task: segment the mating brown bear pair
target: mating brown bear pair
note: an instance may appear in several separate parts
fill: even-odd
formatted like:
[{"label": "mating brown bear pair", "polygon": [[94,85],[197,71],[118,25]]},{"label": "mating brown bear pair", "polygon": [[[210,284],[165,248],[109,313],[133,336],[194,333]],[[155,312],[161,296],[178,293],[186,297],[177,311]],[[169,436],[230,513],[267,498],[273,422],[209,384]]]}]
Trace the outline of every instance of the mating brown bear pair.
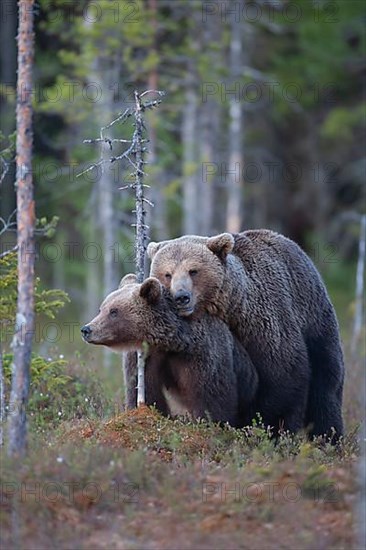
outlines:
[{"label": "mating brown bear pair", "polygon": [[[207,318],[223,320],[228,338],[227,326],[247,352],[258,376],[258,387],[251,406],[261,414],[265,424],[295,432],[304,427],[309,427],[312,435],[331,435],[334,428],[338,437],[343,431],[341,408],[344,371],[338,326],[334,311],[318,272],[306,254],[292,241],[271,231],[257,230],[233,235],[226,233],[212,238],[191,236],[149,245],[148,254],[152,260],[151,275],[156,277],[169,289],[180,314],[187,323]],[[155,367],[149,367],[152,372],[164,368],[164,353],[149,360]],[[206,361],[206,369],[210,369],[210,362]]]},{"label": "mating brown bear pair", "polygon": [[[141,285],[136,283],[135,275],[127,275],[122,279],[119,289],[111,293],[104,301],[96,318],[82,328],[83,337],[88,343],[105,345],[116,351],[125,351],[129,349],[141,349],[143,342],[149,343],[149,353],[145,371],[146,403],[157,407],[165,415],[188,413],[194,418],[207,417],[216,422],[227,422],[233,426],[239,427],[248,424],[255,413],[252,407],[258,383],[258,376],[243,346],[233,337],[225,323],[218,318],[206,314],[188,321],[179,316],[170,292],[155,278],[148,278]],[[134,377],[128,383],[132,398],[132,405],[136,405],[136,372],[133,353],[130,357],[130,374]]]},{"label": "mating brown bear pair", "polygon": [[204,311],[223,320],[247,351],[259,377],[256,406],[266,424],[273,426],[275,430],[280,427],[295,432],[307,426],[311,435],[332,435],[335,429],[337,438],[343,433],[342,410],[342,398],[344,374],[343,358],[336,315],[320,276],[312,262],[296,243],[270,230],[252,230],[232,235],[227,233],[214,237],[185,236],[174,240],[149,244],[148,253],[152,261],[150,273],[170,289],[182,316],[199,317]]}]

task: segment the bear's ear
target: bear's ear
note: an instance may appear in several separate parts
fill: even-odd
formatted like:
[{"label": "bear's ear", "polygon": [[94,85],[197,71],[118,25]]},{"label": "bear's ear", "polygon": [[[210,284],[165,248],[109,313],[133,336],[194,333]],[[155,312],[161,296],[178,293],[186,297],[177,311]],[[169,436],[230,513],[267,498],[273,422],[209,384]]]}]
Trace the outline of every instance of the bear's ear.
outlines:
[{"label": "bear's ear", "polygon": [[145,280],[141,285],[140,290],[140,296],[146,300],[150,304],[157,303],[162,293],[162,288],[161,284],[158,279],[151,277]]},{"label": "bear's ear", "polygon": [[132,274],[126,274],[121,280],[118,287],[120,289],[126,285],[129,284],[133,284],[137,282],[136,275],[131,273]]},{"label": "bear's ear", "polygon": [[229,233],[224,233],[219,235],[209,238],[207,242],[207,247],[223,261],[225,261],[228,254],[232,252],[234,245],[234,237]]},{"label": "bear's ear", "polygon": [[147,248],[147,254],[149,259],[152,260],[156,253],[157,252],[166,245],[167,241],[163,241],[159,242],[150,242]]}]

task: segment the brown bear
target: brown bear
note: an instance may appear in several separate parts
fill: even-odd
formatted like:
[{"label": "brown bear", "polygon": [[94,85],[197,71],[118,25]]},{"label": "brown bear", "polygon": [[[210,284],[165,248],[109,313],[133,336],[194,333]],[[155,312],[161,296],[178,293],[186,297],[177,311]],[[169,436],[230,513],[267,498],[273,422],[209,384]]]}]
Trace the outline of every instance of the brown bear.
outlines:
[{"label": "brown bear", "polygon": [[173,240],[149,244],[148,255],[152,259],[150,275],[158,278],[170,290],[181,316],[199,318],[205,311],[222,319],[245,347],[257,370],[259,378],[258,407],[266,422],[277,428],[281,425],[292,432],[308,426],[312,435],[335,435],[333,441],[343,433],[342,410],[342,395],[344,375],[343,357],[335,312],[320,276],[311,260],[299,246],[288,238],[269,230],[251,230],[236,234],[225,233],[214,237],[185,236]]},{"label": "brown bear", "polygon": [[84,340],[90,344],[103,345],[117,351],[141,349],[143,342],[149,344],[149,353],[146,365],[146,404],[154,404],[163,414],[188,413],[194,418],[206,417],[216,422],[227,422],[236,428],[247,425],[255,415],[255,397],[258,380],[256,372],[244,348],[231,334],[225,323],[219,319],[206,314],[196,319],[184,319],[178,315],[174,302],[169,292],[157,279],[148,278],[141,284],[137,284],[133,274],[122,279],[119,289],[109,294],[102,304],[98,315],[81,329]]}]

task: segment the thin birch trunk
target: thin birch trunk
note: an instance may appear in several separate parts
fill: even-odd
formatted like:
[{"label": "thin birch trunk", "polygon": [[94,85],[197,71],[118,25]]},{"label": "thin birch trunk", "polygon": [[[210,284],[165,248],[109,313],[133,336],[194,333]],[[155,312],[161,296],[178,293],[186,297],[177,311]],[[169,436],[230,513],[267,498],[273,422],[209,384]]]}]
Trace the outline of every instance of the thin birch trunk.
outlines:
[{"label": "thin birch trunk", "polygon": [[[114,227],[114,222],[115,218],[113,204],[113,180],[111,176],[111,170],[102,165],[102,171],[99,183],[99,194],[100,200],[98,212],[100,216],[100,223],[102,227],[103,243],[103,269],[104,295],[107,295],[116,288],[115,266],[114,259],[114,245],[116,234]],[[109,147],[105,143],[101,144],[102,151],[101,158],[107,159]]]},{"label": "thin birch trunk", "polygon": [[[222,106],[222,102],[212,96],[204,97],[202,92],[200,111],[200,136],[199,140],[200,152],[200,174],[201,194],[200,214],[201,222],[200,233],[205,236],[220,232],[218,228],[218,218],[215,214],[215,201],[222,207],[222,202],[218,196],[218,185],[220,181],[219,172],[220,160],[219,162],[220,137],[224,132],[220,125],[220,118]],[[220,78],[220,68],[222,64],[222,52],[217,50],[217,44],[223,41],[223,29],[219,19],[215,17],[210,17],[204,26],[200,41],[200,49],[206,49],[212,73],[212,81]]]},{"label": "thin birch trunk", "polygon": [[197,113],[197,98],[193,80],[192,67],[189,67],[190,72],[187,77],[185,105],[184,109],[182,129],[183,157],[183,220],[184,234],[194,234],[199,233],[199,216],[198,201],[199,195],[197,187],[197,158],[196,154],[197,150],[196,143],[197,127],[196,129]]},{"label": "thin birch trunk", "polygon": [[355,309],[354,324],[352,334],[352,338],[351,349],[353,354],[356,353],[357,346],[360,336],[362,328],[363,312],[364,281],[366,244],[366,215],[361,216],[360,226],[359,247],[356,280],[356,286]]},{"label": "thin birch trunk", "polygon": [[242,215],[242,183],[243,161],[242,149],[243,139],[243,131],[242,108],[240,96],[240,68],[243,64],[242,39],[242,22],[237,21],[236,14],[232,13],[231,18],[230,67],[230,83],[227,91],[229,96],[229,164],[226,176],[227,178],[228,195],[227,206],[227,220],[226,222],[227,230],[234,233],[241,231]]},{"label": "thin birch trunk", "polygon": [[[102,235],[103,249],[103,295],[106,295],[116,288],[117,280],[115,273],[114,254],[113,247],[116,232],[114,226],[115,218],[113,204],[113,178],[112,171],[107,162],[110,152],[108,144],[101,141],[100,144],[101,152],[101,156],[106,162],[101,164],[100,178],[98,181],[98,220]],[[104,67],[103,60],[103,52],[95,56],[91,65],[89,75],[89,82],[95,86],[96,85],[101,94],[96,111],[100,127],[103,127],[105,122],[111,115],[115,108],[113,101],[113,86],[118,80],[119,72],[117,58],[111,59],[109,67]],[[89,29],[93,28],[93,22],[86,20],[84,25]],[[103,138],[102,132],[103,128],[101,129],[101,138]]]},{"label": "thin birch trunk", "polygon": [[[148,224],[154,229],[154,239],[160,241],[167,238],[166,206],[166,202],[164,194],[164,181],[161,172],[157,164],[156,154],[157,148],[157,116],[154,110],[150,112],[149,123],[149,139],[148,164],[154,169],[150,171],[153,175],[153,179],[151,183],[151,197],[154,208],[154,216],[151,208],[148,209],[149,213],[149,220]],[[158,0],[148,0],[148,7],[150,11],[151,25],[153,29],[153,42],[151,51],[157,53],[157,42],[158,22],[157,20]],[[158,81],[158,76],[157,64],[150,71],[148,79],[148,89],[155,90],[159,90]]]},{"label": "thin birch trunk", "polygon": [[201,174],[203,174],[201,181],[201,218],[200,233],[204,235],[208,235],[212,234],[213,228],[214,192],[214,180],[215,176],[206,173],[205,166],[210,166],[215,162],[214,149],[214,140],[217,133],[217,106],[210,101],[208,101],[201,106],[201,133],[202,137],[200,141],[201,155],[201,163],[202,167]]},{"label": "thin birch trunk", "polygon": [[[101,129],[100,138],[84,140],[85,143],[111,143],[117,141],[130,143],[129,147],[118,156],[113,156],[109,158],[102,156],[97,164],[94,164],[79,174],[79,176],[98,166],[103,166],[125,159],[133,166],[135,179],[133,183],[119,189],[131,188],[135,189],[135,212],[136,216],[135,231],[135,255],[136,277],[138,283],[142,283],[145,278],[145,264],[147,241],[146,209],[144,205],[152,203],[144,195],[144,167],[145,163],[144,155],[146,151],[144,135],[145,127],[143,117],[143,112],[156,107],[161,103],[160,99],[143,103],[141,99],[148,94],[154,93],[161,97],[165,93],[157,90],[148,90],[140,95],[137,91],[134,92],[135,106],[133,110],[128,108],[115,119]],[[134,131],[132,140],[112,139],[103,133],[109,129],[118,122],[123,122],[132,116],[134,117]],[[137,405],[145,402],[144,368],[146,352],[145,348],[138,356],[138,370]],[[122,361],[126,381],[130,380],[125,365]],[[132,389],[127,381],[127,396],[130,397]]]},{"label": "thin birch trunk", "polygon": [[24,454],[27,444],[27,434],[26,411],[28,400],[30,377],[30,366],[33,334],[34,330],[34,280],[35,246],[34,236],[35,218],[35,206],[33,196],[32,161],[32,145],[33,141],[32,124],[32,75],[34,52],[33,16],[34,0],[19,0],[18,59],[16,167],[17,173],[16,185],[17,191],[17,233],[18,255],[18,286],[17,309],[15,331],[12,343],[13,354],[12,371],[12,383],[10,401],[9,432],[9,455]]},{"label": "thin birch trunk", "polygon": [[[106,162],[101,164],[100,178],[97,183],[97,194],[98,198],[97,209],[97,217],[91,222],[97,225],[101,232],[102,246],[103,290],[104,297],[117,287],[117,280],[114,247],[116,235],[115,224],[115,215],[113,197],[113,172],[108,164],[110,149],[109,145],[102,140],[100,144],[100,158]],[[115,107],[113,100],[113,87],[118,80],[119,74],[119,56],[111,57],[109,64],[106,68],[103,56],[103,48],[100,53],[94,57],[89,75],[89,81],[101,91],[101,95],[96,112],[101,128],[114,111]],[[105,348],[103,355],[103,363],[106,368],[111,366],[111,352]],[[84,24],[88,28],[93,28],[94,23],[87,19]],[[103,138],[102,132],[102,128],[100,137]]]},{"label": "thin birch trunk", "polygon": [[[104,289],[103,296],[107,295],[116,288],[115,266],[114,259],[114,240],[116,234],[114,230],[113,188],[113,181],[111,175],[111,170],[102,163],[101,172],[98,188],[99,200],[98,210],[99,222],[102,231],[103,247],[102,253],[103,261],[103,283]],[[107,349],[103,349],[103,363],[106,368],[110,367],[112,362],[111,352]],[[109,146],[105,143],[101,143],[101,158],[107,159]],[[107,92],[103,88],[103,97]],[[106,106],[105,112],[110,112]]]},{"label": "thin birch trunk", "polygon": [[[87,302],[85,303],[86,315],[87,318],[93,318],[100,302],[100,272],[98,262],[90,262],[87,269],[86,290],[86,298]],[[88,217],[89,215],[87,236],[89,242],[97,242],[97,237],[96,226],[95,221],[98,217],[98,208],[97,204],[98,196],[98,190],[97,188],[98,182],[95,182],[91,197],[87,206],[89,208]]]}]

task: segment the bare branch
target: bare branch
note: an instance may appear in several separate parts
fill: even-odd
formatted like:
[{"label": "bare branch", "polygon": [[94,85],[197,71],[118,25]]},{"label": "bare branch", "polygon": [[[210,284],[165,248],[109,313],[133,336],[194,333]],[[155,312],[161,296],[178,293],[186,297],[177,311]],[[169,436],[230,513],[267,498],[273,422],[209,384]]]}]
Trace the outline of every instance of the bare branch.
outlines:
[{"label": "bare branch", "polygon": [[79,177],[91,171],[92,169],[96,168],[106,162],[102,160],[98,161],[100,162],[94,163],[84,170],[75,176],[78,177]]},{"label": "bare branch", "polygon": [[124,122],[133,114],[130,109],[126,109],[123,113],[120,113],[117,117],[117,118],[112,121],[107,125],[106,126],[101,128],[101,134],[105,130],[111,127],[118,122]]},{"label": "bare branch", "polygon": [[10,215],[6,221],[4,218],[0,217],[0,224],[2,224],[2,226],[0,229],[0,236],[6,232],[9,231],[14,231],[17,224],[15,219],[13,222],[13,219],[16,214],[16,208]]},{"label": "bare branch", "polygon": [[13,252],[14,252],[18,249],[18,245],[16,245],[10,249],[5,251],[1,253],[0,254],[0,259],[2,259]]},{"label": "bare branch", "polygon": [[1,157],[0,156],[0,160],[3,166],[3,169],[0,178],[0,187],[9,170],[10,166],[10,162],[7,162]]},{"label": "bare branch", "polygon": [[[100,166],[103,168],[106,163],[112,164],[125,160],[133,167],[134,172],[130,174],[134,181],[118,188],[122,190],[131,189],[135,190],[135,201],[136,207],[133,211],[136,216],[136,223],[130,225],[135,228],[135,241],[136,275],[138,283],[142,283],[145,277],[145,259],[149,227],[145,222],[146,213],[145,205],[153,206],[152,202],[144,196],[144,189],[150,187],[143,182],[143,178],[147,175],[144,170],[144,165],[148,163],[143,158],[148,149],[143,145],[149,140],[144,137],[146,129],[143,117],[144,111],[158,107],[162,99],[157,99],[144,103],[140,99],[149,94],[153,94],[163,97],[165,92],[153,90],[148,90],[140,94],[134,91],[135,105],[134,109],[127,109],[115,119],[100,129],[100,138],[86,139],[82,142],[89,144],[107,143],[112,151],[113,143],[130,143],[129,147],[123,152],[108,159],[102,157],[77,175],[78,177]],[[134,129],[132,140],[110,138],[104,135],[105,130],[110,128],[118,122],[124,123],[130,116],[134,116]],[[142,352],[138,353],[137,364],[138,385],[137,390],[137,404],[145,403],[145,387],[144,376],[145,360],[147,349]]]},{"label": "bare branch", "polygon": [[166,93],[165,91],[154,90],[150,89],[151,90],[146,90],[146,91],[140,94],[140,98],[142,98],[146,95],[151,94],[155,94],[160,96],[163,97],[167,94]]}]

